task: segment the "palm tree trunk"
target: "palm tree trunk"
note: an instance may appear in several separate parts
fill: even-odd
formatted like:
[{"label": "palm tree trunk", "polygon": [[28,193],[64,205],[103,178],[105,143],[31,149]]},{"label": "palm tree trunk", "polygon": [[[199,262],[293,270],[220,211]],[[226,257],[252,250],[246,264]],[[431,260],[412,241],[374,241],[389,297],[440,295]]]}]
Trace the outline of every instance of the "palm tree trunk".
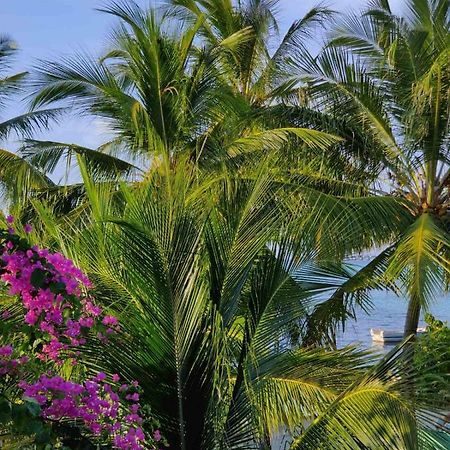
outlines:
[{"label": "palm tree trunk", "polygon": [[412,334],[416,334],[419,320],[421,307],[419,299],[415,296],[412,296],[409,301],[407,313],[405,322],[404,333],[404,337],[408,337]]}]

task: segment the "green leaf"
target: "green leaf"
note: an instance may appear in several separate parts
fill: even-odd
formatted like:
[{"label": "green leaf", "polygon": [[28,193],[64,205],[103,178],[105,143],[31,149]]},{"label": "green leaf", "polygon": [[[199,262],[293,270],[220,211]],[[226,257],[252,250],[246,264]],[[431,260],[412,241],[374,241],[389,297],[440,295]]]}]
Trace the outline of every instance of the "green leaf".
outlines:
[{"label": "green leaf", "polygon": [[48,273],[44,270],[40,269],[35,269],[31,275],[30,281],[33,286],[37,289],[41,288],[44,286],[44,282]]},{"label": "green leaf", "polygon": [[26,398],[25,401],[26,408],[33,417],[38,417],[41,413],[41,408],[38,402],[35,400],[31,398]]},{"label": "green leaf", "polygon": [[51,439],[51,431],[49,427],[39,422],[41,424],[41,428],[38,427],[35,432],[35,441],[36,443],[47,444]]},{"label": "green leaf", "polygon": [[66,287],[65,283],[63,282],[52,282],[54,283],[50,283],[49,288],[53,294],[59,294],[65,291]]},{"label": "green leaf", "polygon": [[6,400],[2,399],[0,399],[0,424],[6,425],[7,424],[11,421],[11,407],[10,403]]},{"label": "green leaf", "polygon": [[30,435],[39,435],[45,431],[43,423],[39,420],[31,420],[27,422],[26,432]]}]

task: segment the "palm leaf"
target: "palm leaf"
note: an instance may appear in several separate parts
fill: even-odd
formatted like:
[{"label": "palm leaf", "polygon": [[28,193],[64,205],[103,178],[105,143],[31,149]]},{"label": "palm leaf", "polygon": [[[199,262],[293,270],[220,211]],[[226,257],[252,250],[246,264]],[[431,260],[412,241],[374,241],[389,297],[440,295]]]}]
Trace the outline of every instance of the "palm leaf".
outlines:
[{"label": "palm leaf", "polygon": [[[433,418],[432,410],[421,410],[415,403],[416,399],[412,388],[415,377],[414,369],[405,370],[404,363],[406,354],[411,351],[410,344],[405,343],[391,351],[382,361],[340,395],[330,406],[327,410],[314,420],[307,430],[294,441],[291,448],[300,450],[314,448],[339,449],[346,448],[353,449],[372,448],[380,445],[389,448],[397,449],[418,447],[417,436],[418,423],[428,424]],[[428,409],[429,405],[423,406]]]},{"label": "palm leaf", "polygon": [[65,158],[69,170],[70,168],[72,159],[77,155],[82,155],[91,167],[92,173],[98,177],[114,177],[118,175],[124,176],[125,178],[134,173],[139,173],[140,169],[132,164],[116,157],[100,151],[72,144],[50,141],[40,141],[28,139],[24,141],[20,151],[24,158],[36,167],[38,167],[46,173],[52,173]]},{"label": "palm leaf", "polygon": [[0,152],[0,181],[7,196],[14,200],[21,198],[26,198],[28,192],[34,189],[40,189],[52,186],[53,182],[40,171],[19,156],[6,150],[1,149]]}]

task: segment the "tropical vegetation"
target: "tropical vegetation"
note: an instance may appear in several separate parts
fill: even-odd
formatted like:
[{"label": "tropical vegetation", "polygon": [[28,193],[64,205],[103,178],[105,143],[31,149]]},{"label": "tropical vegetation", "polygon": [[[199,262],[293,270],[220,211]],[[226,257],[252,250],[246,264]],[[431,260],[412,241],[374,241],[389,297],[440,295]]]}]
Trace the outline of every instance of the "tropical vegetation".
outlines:
[{"label": "tropical vegetation", "polygon": [[449,3],[445,1],[405,1],[405,14],[400,17],[393,13],[390,3],[385,0],[376,0],[361,16],[353,15],[346,17],[333,33],[328,45],[318,57],[299,61],[296,65],[300,71],[307,73],[311,101],[320,109],[332,110],[337,108],[375,141],[379,150],[380,176],[380,189],[407,200],[414,220],[401,236],[380,255],[382,264],[386,265],[383,255],[388,256],[387,275],[389,279],[401,279],[402,286],[409,296],[409,304],[405,327],[405,336],[416,332],[421,309],[427,308],[437,293],[448,284],[448,261],[449,239],[448,206],[449,169],[448,152],[450,129],[449,113],[450,73],[450,44]]},{"label": "tropical vegetation", "polygon": [[[31,116],[54,118],[62,112],[96,117],[110,129],[110,139],[98,148],[34,139],[29,126],[18,155],[0,160],[1,175],[9,210],[16,216],[15,228],[4,233],[2,279],[7,287],[0,302],[5,321],[2,331],[0,367],[15,368],[0,379],[0,391],[7,414],[0,414],[0,427],[12,448],[151,448],[158,444],[183,449],[266,449],[284,446],[294,449],[446,449],[450,440],[440,424],[447,413],[450,390],[445,372],[449,355],[441,341],[443,326],[434,321],[428,334],[416,342],[411,336],[382,359],[355,347],[336,348],[336,331],[361,309],[370,312],[370,290],[384,287],[410,296],[405,335],[415,334],[420,312],[448,282],[447,196],[449,123],[449,15],[447,2],[426,0],[407,1],[404,16],[395,16],[386,0],[372,3],[362,15],[342,18],[320,5],[295,22],[277,43],[277,1],[170,0],[160,8],[143,9],[131,1],[107,3],[101,10],[119,20],[108,50],[97,58],[81,54],[44,63],[34,69],[26,86],[31,94]],[[374,248],[385,248],[369,265],[355,272],[343,263],[346,257]],[[306,51],[308,42],[332,27],[323,49],[315,56]],[[77,183],[55,184],[51,174],[63,171]],[[72,404],[64,410],[59,402],[64,391]],[[126,427],[118,427],[110,413],[129,422]],[[18,166],[26,176],[13,179]]]},{"label": "tropical vegetation", "polygon": [[425,318],[427,325],[427,330],[421,338],[418,345],[420,347],[414,356],[414,362],[417,366],[419,371],[424,372],[425,367],[430,375],[422,380],[423,383],[434,385],[434,390],[438,391],[443,396],[447,396],[448,392],[447,387],[449,382],[450,370],[449,365],[450,359],[448,354],[449,350],[450,330],[448,323],[434,318],[431,314],[427,314]]}]

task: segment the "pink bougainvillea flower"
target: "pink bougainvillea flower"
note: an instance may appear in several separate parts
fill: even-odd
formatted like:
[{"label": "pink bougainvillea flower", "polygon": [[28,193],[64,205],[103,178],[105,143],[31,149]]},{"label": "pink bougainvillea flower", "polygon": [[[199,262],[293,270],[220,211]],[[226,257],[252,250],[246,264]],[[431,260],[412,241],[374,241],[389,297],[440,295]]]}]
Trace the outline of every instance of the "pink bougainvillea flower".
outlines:
[{"label": "pink bougainvillea flower", "polygon": [[161,430],[155,430],[154,435],[153,433],[154,440],[158,442],[160,441],[162,437],[160,431]]},{"label": "pink bougainvillea flower", "polygon": [[112,380],[115,384],[116,383],[120,380],[120,376],[117,374],[113,374],[112,376]]},{"label": "pink bougainvillea flower", "polygon": [[108,315],[103,318],[102,322],[105,326],[109,326],[109,327],[118,325],[118,319],[114,316]]},{"label": "pink bougainvillea flower", "polygon": [[87,301],[85,304],[85,311],[89,314],[96,317],[99,316],[102,312],[102,308],[98,306],[95,306],[91,301]]},{"label": "pink bougainvillea flower", "polygon": [[37,382],[31,384],[21,381],[18,385],[23,389],[25,398],[34,399],[41,407],[41,416],[52,421],[69,420],[81,421],[94,435],[99,436],[106,431],[112,442],[114,448],[125,450],[129,449],[138,450],[149,448],[145,446],[146,437],[140,425],[144,420],[138,413],[138,408],[133,405],[128,412],[121,407],[120,396],[114,391],[112,386],[103,382],[106,377],[105,373],[99,373],[94,380],[87,380],[83,383],[77,383],[65,380],[58,376],[52,376],[42,375]]},{"label": "pink bougainvillea flower", "polygon": [[[118,330],[119,323],[117,317],[110,315],[103,316],[102,308],[96,305],[86,293],[91,286],[88,277],[69,260],[61,254],[37,247],[23,248],[24,244],[11,236],[0,247],[0,260],[2,264],[1,280],[7,285],[9,294],[20,297],[23,309],[23,320],[29,328],[34,339],[39,339],[40,344],[36,349],[32,340],[30,347],[34,361],[22,354],[18,358],[12,345],[0,346],[0,376],[15,377],[17,385],[23,392],[24,399],[33,399],[40,405],[42,418],[54,421],[74,420],[95,436],[105,436],[113,448],[125,450],[141,450],[154,447],[155,440],[162,439],[158,429],[154,439],[147,440],[141,426],[143,419],[140,413],[139,394],[135,389],[139,385],[137,381],[132,382],[131,390],[128,384],[116,385],[121,380],[118,374],[111,375],[112,385],[107,382],[107,375],[101,371],[92,379],[79,383],[66,380],[48,371],[49,363],[53,363],[53,367],[60,366],[67,360],[76,365],[79,353],[73,349],[86,343],[90,329],[104,342],[108,341],[103,333],[110,334]],[[32,383],[19,379],[25,375],[28,379],[30,373],[27,364],[37,365],[40,359],[45,362],[46,372]],[[1,316],[4,320],[11,315],[6,309]],[[31,226],[25,225],[24,232],[31,233]],[[9,216],[8,223],[12,223],[15,219]]]},{"label": "pink bougainvillea flower", "polygon": [[0,347],[0,357],[11,356],[13,352],[13,348],[11,344],[7,345],[2,347]]},{"label": "pink bougainvillea flower", "polygon": [[127,400],[138,402],[139,400],[139,394],[137,393],[133,393],[135,394],[128,394],[126,397]]},{"label": "pink bougainvillea flower", "polygon": [[4,346],[0,346],[0,377],[7,375],[14,376],[18,374],[22,366],[23,366],[29,361],[28,357],[24,356],[18,358],[14,357],[14,347],[10,344]]},{"label": "pink bougainvillea flower", "polygon": [[80,325],[87,328],[92,328],[94,325],[94,319],[91,317],[83,317],[79,319],[79,321]]},{"label": "pink bougainvillea flower", "polygon": [[[60,253],[53,253],[35,246],[27,249],[16,249],[11,239],[4,243],[4,251],[0,255],[3,265],[3,272],[0,279],[9,287],[9,295],[17,295],[21,297],[24,309],[24,320],[27,325],[40,331],[39,338],[44,341],[39,357],[44,360],[49,359],[61,364],[60,353],[68,349],[67,342],[72,346],[84,345],[84,336],[89,329],[99,327],[97,332],[102,342],[107,342],[104,327],[108,327],[106,334],[114,333],[113,327],[118,327],[118,319],[110,315],[102,317],[102,308],[94,304],[91,298],[86,298],[83,293],[92,286],[88,277],[69,260]],[[26,226],[26,230],[31,230]]]}]

